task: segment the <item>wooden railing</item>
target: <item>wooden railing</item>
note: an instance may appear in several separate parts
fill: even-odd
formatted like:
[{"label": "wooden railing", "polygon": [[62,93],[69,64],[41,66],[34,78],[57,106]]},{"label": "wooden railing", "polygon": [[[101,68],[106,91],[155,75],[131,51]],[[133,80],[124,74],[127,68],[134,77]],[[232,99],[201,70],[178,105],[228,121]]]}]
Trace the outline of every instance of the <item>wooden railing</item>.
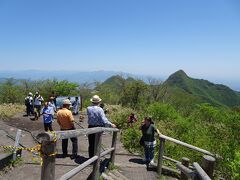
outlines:
[{"label": "wooden railing", "polygon": [[[170,137],[164,135],[160,135],[160,142],[158,159],[157,168],[157,172],[160,176],[162,174],[163,164],[163,159],[166,159],[176,163],[177,168],[180,169],[181,173],[181,178],[179,179],[185,179],[189,178],[194,179],[195,177],[199,177],[200,179],[209,180],[212,176],[215,163],[215,155],[208,151],[195,146],[189,144]],[[198,163],[193,163],[193,165],[190,170],[189,165],[189,160],[186,159],[188,158],[183,158],[182,163],[176,160],[164,156],[164,152],[165,144],[166,140],[185,147],[194,151],[200,152],[201,153],[205,155],[203,160],[204,168],[207,172],[204,171]]]},{"label": "wooden railing", "polygon": [[[56,140],[66,139],[68,138],[81,136],[91,134],[97,134],[95,137],[95,149],[94,156],[83,163],[60,177],[60,180],[64,180],[72,178],[74,176],[89,165],[93,164],[92,176],[91,179],[96,180],[99,178],[100,174],[99,175],[100,158],[107,154],[111,153],[110,158],[110,162],[114,164],[115,159],[115,155],[117,134],[119,130],[115,128],[109,128],[98,127],[94,128],[86,129],[81,129],[65,131],[56,131],[54,134],[46,132],[44,133],[40,133],[37,137],[41,142],[42,146],[41,149],[43,156],[43,161],[41,173],[41,180],[55,180],[55,155],[53,155],[56,151]],[[177,168],[181,170],[181,179],[189,178],[193,179],[198,176],[200,179],[209,180],[212,174],[215,161],[214,154],[206,150],[200,148],[178,140],[161,134],[160,139],[160,143],[158,159],[157,168],[157,172],[160,176],[162,174],[163,164],[163,159],[166,159],[176,163]],[[204,161],[206,162],[210,162],[211,166],[210,168],[209,163],[205,163],[205,169],[203,170],[198,163],[193,163],[193,166],[188,166],[190,161],[183,158],[182,163],[178,161],[165,156],[164,155],[165,141],[169,141],[185,147],[192,150],[199,152],[205,155],[209,158],[210,156],[211,161]],[[112,143],[111,148],[101,152],[102,133],[105,132],[113,132]],[[207,172],[203,171],[206,169],[209,171]]]},{"label": "wooden railing", "polygon": [[[81,136],[91,134],[97,134],[95,137],[95,149],[94,156],[83,163],[77,167],[60,177],[60,180],[64,180],[69,179],[74,176],[89,165],[93,163],[93,168],[92,175],[91,179],[96,180],[100,177],[99,171],[100,163],[100,158],[105,155],[111,153],[110,157],[110,161],[113,165],[114,164],[115,158],[116,142],[117,138],[117,134],[119,130],[115,128],[109,128],[98,127],[94,128],[84,129],[80,129],[65,131],[56,131],[53,133],[44,132],[46,133],[40,133],[37,137],[40,141],[42,145],[41,149],[43,156],[43,162],[41,172],[41,180],[55,180],[55,162],[56,142],[57,140],[66,139],[68,138]],[[102,136],[103,131],[108,132],[113,132],[112,143],[110,148],[102,152],[100,152],[101,148]]]}]

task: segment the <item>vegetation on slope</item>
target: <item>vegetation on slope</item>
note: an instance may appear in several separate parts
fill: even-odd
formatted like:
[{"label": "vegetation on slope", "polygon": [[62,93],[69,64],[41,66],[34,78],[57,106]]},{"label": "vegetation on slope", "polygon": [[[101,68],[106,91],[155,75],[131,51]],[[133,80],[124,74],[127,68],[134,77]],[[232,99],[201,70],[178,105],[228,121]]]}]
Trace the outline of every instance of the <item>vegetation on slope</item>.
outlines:
[{"label": "vegetation on slope", "polygon": [[170,94],[174,94],[179,92],[177,91],[180,91],[186,93],[186,95],[195,96],[198,100],[198,102],[205,103],[203,102],[209,103],[215,106],[224,106],[231,107],[236,106],[240,104],[240,99],[238,93],[234,91],[228,87],[220,84],[214,84],[206,80],[195,79],[188,77],[186,73],[184,71],[180,70],[170,76],[164,83],[164,84],[170,92]]},{"label": "vegetation on slope", "polygon": [[[96,88],[90,88],[89,84],[80,85],[66,81],[46,80],[29,82],[29,81],[9,79],[0,85],[0,104],[4,103],[24,103],[24,97],[30,92],[40,91],[46,100],[52,91],[59,95],[78,95],[80,92],[84,100],[85,107],[90,103],[89,98],[96,93],[102,98],[104,103],[111,104],[115,104],[115,106],[109,106],[109,116],[122,130],[122,140],[125,147],[131,152],[142,152],[143,150],[138,144],[141,133],[138,128],[142,119],[146,116],[152,116],[156,125],[160,130],[164,134],[210,151],[215,154],[217,154],[222,158],[218,159],[216,175],[217,177],[221,176],[227,179],[235,179],[239,178],[239,167],[240,141],[239,137],[240,121],[240,112],[239,93],[234,91],[227,87],[222,85],[217,85],[204,80],[199,80],[188,77],[183,71],[179,71],[170,76],[166,82],[162,84],[160,81],[152,79],[148,84],[140,80],[135,80],[131,78],[125,79],[120,76],[114,76],[102,83],[96,83]],[[200,161],[201,155],[171,143],[166,143],[165,155],[179,160],[183,157],[188,157],[193,161]],[[134,128],[127,128],[127,117],[132,112],[138,115],[139,122],[135,124]]]}]

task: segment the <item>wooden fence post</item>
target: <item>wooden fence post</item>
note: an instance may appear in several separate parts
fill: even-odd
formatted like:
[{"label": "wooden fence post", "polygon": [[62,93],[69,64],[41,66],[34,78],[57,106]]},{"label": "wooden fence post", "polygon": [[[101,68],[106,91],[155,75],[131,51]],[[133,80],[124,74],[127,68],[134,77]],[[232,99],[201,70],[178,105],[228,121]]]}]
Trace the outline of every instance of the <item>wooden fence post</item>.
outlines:
[{"label": "wooden fence post", "polygon": [[98,156],[98,159],[94,162],[93,166],[92,179],[94,180],[98,180],[100,175],[99,169],[100,167],[100,158],[101,158],[100,156],[102,136],[102,132],[98,133],[96,133],[95,136],[95,141],[94,152],[94,156]]},{"label": "wooden fence post", "polygon": [[114,148],[115,149],[111,152],[110,161],[113,165],[115,162],[115,158],[116,146],[117,136],[117,132],[113,132],[112,142],[112,146],[110,146]]},{"label": "wooden fence post", "polygon": [[43,165],[42,163],[41,174],[41,180],[55,180],[55,155],[54,155],[56,152],[56,142],[47,141],[43,140],[42,142],[42,146],[41,150],[43,155],[42,157]]},{"label": "wooden fence post", "polygon": [[159,153],[158,157],[157,172],[160,176],[162,173],[162,169],[163,159],[164,149],[165,143],[165,139],[164,138],[160,138],[160,140]]},{"label": "wooden fence post", "polygon": [[17,149],[16,149],[19,145],[20,138],[22,130],[18,129],[15,139],[14,148],[15,148],[13,154],[13,160],[16,160],[17,153]]},{"label": "wooden fence post", "polygon": [[[184,167],[189,167],[189,162],[190,160],[188,158],[184,157],[182,159],[182,165],[186,166]],[[188,177],[182,172],[181,171],[180,180],[188,180]]]},{"label": "wooden fence post", "polygon": [[213,174],[215,165],[215,161],[216,161],[214,157],[206,155],[203,156],[202,166],[207,175],[212,179],[213,178]]}]

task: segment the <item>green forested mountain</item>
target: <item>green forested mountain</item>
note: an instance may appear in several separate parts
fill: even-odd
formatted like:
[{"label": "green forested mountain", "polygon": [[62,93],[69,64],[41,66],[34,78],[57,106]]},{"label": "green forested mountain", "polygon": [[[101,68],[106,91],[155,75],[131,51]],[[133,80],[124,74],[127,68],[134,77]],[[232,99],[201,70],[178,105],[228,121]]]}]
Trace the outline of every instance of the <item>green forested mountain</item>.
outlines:
[{"label": "green forested mountain", "polygon": [[100,86],[107,86],[113,90],[117,92],[119,92],[123,87],[127,81],[135,80],[132,77],[131,80],[128,80],[119,75],[114,75],[116,76],[112,76],[104,81]]},{"label": "green forested mountain", "polygon": [[135,81],[135,79],[131,77],[129,77],[126,79],[123,77],[119,75],[114,75],[116,76],[112,76],[103,82],[102,85],[109,85],[117,89],[121,88],[125,83],[131,82]]},{"label": "green forested mountain", "polygon": [[119,75],[116,75],[109,78],[105,81],[97,86],[95,88],[107,103],[112,104],[116,104],[120,103],[123,93],[129,85],[130,84],[138,81],[133,78],[129,77],[125,79],[125,78]]},{"label": "green forested mountain", "polygon": [[212,83],[206,80],[200,79],[195,79],[188,76],[187,75],[183,70],[180,70],[169,76],[169,78],[164,82],[163,86],[165,87],[165,91],[167,91],[165,98],[165,99],[176,100],[176,98],[187,97],[191,98],[195,102],[203,103],[204,102],[209,103],[216,106],[226,106],[231,107],[235,106],[240,105],[240,99],[239,92],[234,91],[225,85],[217,84]]},{"label": "green forested mountain", "polygon": [[[224,85],[212,83],[206,80],[200,79],[195,79],[188,76],[183,70],[179,70],[168,77],[168,79],[162,84],[150,84],[146,93],[141,95],[145,96],[149,96],[154,90],[154,98],[152,98],[155,101],[162,102],[166,102],[175,105],[175,107],[182,108],[188,106],[188,107],[197,104],[204,103],[208,103],[215,106],[219,106],[232,107],[240,105],[240,92],[237,92]],[[130,77],[126,79],[121,76],[117,75],[109,78],[105,81],[97,86],[97,88],[100,92],[104,92],[103,96],[106,96],[105,99],[109,99],[119,100],[119,95],[124,92],[129,85],[140,81],[134,79]],[[146,85],[148,85],[142,81],[140,82]],[[148,101],[151,98],[147,97]]]}]

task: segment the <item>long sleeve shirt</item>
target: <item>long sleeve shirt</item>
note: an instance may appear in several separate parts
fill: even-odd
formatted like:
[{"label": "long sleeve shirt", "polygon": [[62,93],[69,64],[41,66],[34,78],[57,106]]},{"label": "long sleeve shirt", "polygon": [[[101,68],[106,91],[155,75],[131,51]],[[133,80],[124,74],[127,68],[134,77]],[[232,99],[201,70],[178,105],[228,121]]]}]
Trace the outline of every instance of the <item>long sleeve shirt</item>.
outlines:
[{"label": "long sleeve shirt", "polygon": [[102,108],[96,105],[92,105],[92,106],[87,107],[88,120],[88,124],[92,126],[111,126],[112,124],[107,118],[105,115],[105,114]]},{"label": "long sleeve shirt", "polygon": [[52,122],[54,113],[52,108],[50,107],[44,107],[43,109],[42,107],[41,113],[43,116],[43,122],[46,123],[51,123]]},{"label": "long sleeve shirt", "polygon": [[34,105],[41,105],[44,100],[42,96],[40,95],[36,97],[35,95],[34,100]]}]

